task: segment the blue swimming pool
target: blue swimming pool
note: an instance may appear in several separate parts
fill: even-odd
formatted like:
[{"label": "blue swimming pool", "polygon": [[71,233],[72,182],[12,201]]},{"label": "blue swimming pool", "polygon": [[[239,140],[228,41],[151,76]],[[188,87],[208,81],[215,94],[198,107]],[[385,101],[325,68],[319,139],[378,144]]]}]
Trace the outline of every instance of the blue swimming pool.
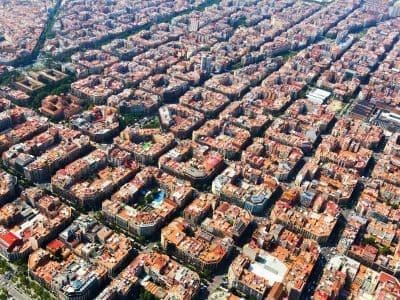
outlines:
[{"label": "blue swimming pool", "polygon": [[161,190],[157,192],[155,196],[153,201],[152,201],[151,205],[156,208],[157,207],[159,207],[163,201],[165,197],[165,192]]}]

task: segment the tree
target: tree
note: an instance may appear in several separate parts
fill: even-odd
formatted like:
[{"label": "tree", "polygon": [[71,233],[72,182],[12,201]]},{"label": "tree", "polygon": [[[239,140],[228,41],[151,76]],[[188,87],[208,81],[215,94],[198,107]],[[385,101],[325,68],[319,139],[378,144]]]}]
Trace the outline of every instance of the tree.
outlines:
[{"label": "tree", "polygon": [[379,249],[379,253],[383,255],[388,255],[392,253],[390,249],[390,247],[386,246],[381,247]]},{"label": "tree", "polygon": [[21,277],[20,275],[20,280],[23,286],[27,286],[29,285],[31,289],[32,287],[32,285],[26,276],[22,275]]},{"label": "tree", "polygon": [[201,274],[203,278],[208,279],[206,280],[211,280],[212,278],[212,274],[210,270],[209,269],[205,269]]},{"label": "tree", "polygon": [[136,237],[136,239],[138,243],[143,244],[144,244],[145,240],[145,237],[140,235]]},{"label": "tree", "polygon": [[366,237],[368,238],[363,238],[362,243],[364,245],[371,245],[375,246],[375,238],[373,237]]},{"label": "tree", "polygon": [[0,300],[4,300],[8,299],[9,294],[6,288],[2,287],[0,287]]},{"label": "tree", "polygon": [[139,116],[135,115],[137,114],[127,113],[123,113],[125,114],[121,114],[121,123],[123,126],[123,127],[135,124],[139,120]]},{"label": "tree", "polygon": [[144,299],[147,300],[157,300],[158,298],[149,292],[150,291],[145,290],[144,295]]},{"label": "tree", "polygon": [[139,296],[139,298],[137,299],[144,300],[156,300],[159,299],[148,291],[143,289],[141,289]]}]

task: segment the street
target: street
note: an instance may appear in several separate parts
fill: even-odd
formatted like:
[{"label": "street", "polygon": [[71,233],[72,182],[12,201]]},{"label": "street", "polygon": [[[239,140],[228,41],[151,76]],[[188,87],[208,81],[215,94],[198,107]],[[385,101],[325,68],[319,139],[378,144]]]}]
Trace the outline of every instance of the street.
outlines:
[{"label": "street", "polygon": [[16,287],[15,283],[10,280],[7,280],[4,275],[0,275],[0,286],[5,287],[10,295],[15,299],[20,300],[31,300],[31,298],[22,291]]}]

